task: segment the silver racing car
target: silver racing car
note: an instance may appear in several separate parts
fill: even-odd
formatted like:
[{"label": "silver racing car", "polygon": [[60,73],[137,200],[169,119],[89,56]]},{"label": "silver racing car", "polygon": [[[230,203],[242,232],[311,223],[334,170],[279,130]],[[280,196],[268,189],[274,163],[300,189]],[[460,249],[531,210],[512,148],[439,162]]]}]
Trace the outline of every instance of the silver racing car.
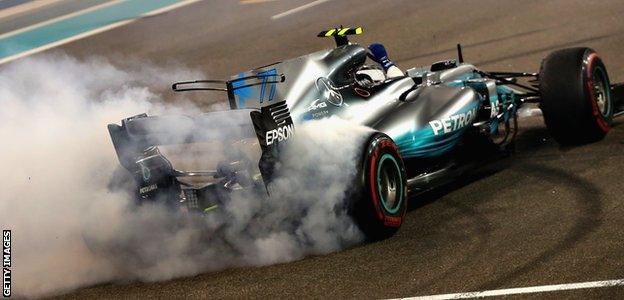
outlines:
[{"label": "silver racing car", "polygon": [[[212,210],[238,189],[265,189],[270,186],[279,166],[280,152],[296,134],[298,124],[333,116],[374,130],[359,147],[356,179],[346,187],[349,211],[363,232],[371,239],[384,238],[394,233],[403,224],[409,194],[412,199],[420,193],[439,186],[474,168],[497,153],[506,153],[516,134],[518,109],[527,103],[538,103],[549,131],[560,144],[574,145],[598,141],[606,135],[614,117],[622,114],[624,84],[610,84],[607,69],[596,52],[588,48],[572,48],[555,51],[546,57],[537,73],[495,72],[481,70],[463,60],[461,45],[457,47],[457,58],[403,71],[389,64],[387,58],[376,56],[371,49],[349,41],[348,36],[362,33],[362,28],[339,28],[322,31],[318,36],[334,38],[335,47],[239,73],[226,81],[204,80],[173,83],[173,91],[211,90],[227,93],[231,111],[206,113],[198,116],[157,116],[137,115],[108,126],[120,163],[134,178],[137,201],[163,201],[178,207],[201,212]],[[161,145],[196,143],[213,139],[226,129],[247,137],[257,137],[261,150],[259,161],[252,166],[234,150],[213,171],[177,171],[159,149]],[[187,178],[213,178],[209,184],[188,184]],[[253,125],[239,121],[242,113]],[[180,127],[194,134],[180,134]],[[228,135],[223,142],[235,139]]]}]

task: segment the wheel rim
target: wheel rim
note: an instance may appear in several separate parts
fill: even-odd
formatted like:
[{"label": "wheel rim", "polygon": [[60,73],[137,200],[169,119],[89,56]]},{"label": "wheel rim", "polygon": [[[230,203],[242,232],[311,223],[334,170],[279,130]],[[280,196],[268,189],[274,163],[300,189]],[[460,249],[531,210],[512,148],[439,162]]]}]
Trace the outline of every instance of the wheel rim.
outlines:
[{"label": "wheel rim", "polygon": [[593,70],[592,75],[592,90],[593,98],[597,106],[600,113],[603,117],[607,117],[609,114],[610,106],[608,84],[606,78],[605,73],[603,69],[598,67]]},{"label": "wheel rim", "polygon": [[400,209],[402,204],[403,198],[402,190],[403,190],[401,170],[395,158],[390,154],[384,154],[380,160],[377,169],[377,187],[381,199],[381,203],[385,210],[391,214],[397,213]]}]

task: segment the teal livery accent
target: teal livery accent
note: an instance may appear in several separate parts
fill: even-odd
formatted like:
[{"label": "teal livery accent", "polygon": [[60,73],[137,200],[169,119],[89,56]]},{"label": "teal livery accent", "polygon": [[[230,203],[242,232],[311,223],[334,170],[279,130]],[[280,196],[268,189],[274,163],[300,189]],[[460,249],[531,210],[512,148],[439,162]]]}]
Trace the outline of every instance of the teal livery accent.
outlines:
[{"label": "teal livery accent", "polygon": [[[518,102],[516,95],[512,90],[505,86],[497,86],[498,97],[502,103],[502,111],[498,113],[502,113],[502,119],[498,120],[490,119],[491,129],[491,134],[494,134],[498,132],[498,126],[501,121],[505,123],[509,121],[512,117],[516,115],[517,109],[517,105],[513,105]],[[510,111],[509,107],[513,108]]]},{"label": "teal livery accent", "polygon": [[[512,115],[515,115],[516,105],[511,105],[515,103],[516,97],[514,91],[505,86],[497,85],[496,88],[496,94],[490,94],[488,100],[490,107],[496,108],[500,105],[501,111],[497,112],[502,115],[501,120],[493,116],[490,120],[490,133],[494,134],[498,132],[498,127],[500,122],[507,122]],[[447,85],[457,87],[475,87],[480,85],[485,89],[487,88],[484,84],[479,82],[475,83],[468,83],[467,81],[471,79],[481,78],[482,77],[475,73],[468,73],[458,77],[460,79],[448,82]],[[509,111],[508,107],[513,107],[513,111]]]},{"label": "teal livery accent", "polygon": [[[512,104],[517,102],[515,93],[508,88],[503,86],[497,86],[497,90],[498,96],[503,104],[502,106],[503,112],[502,110],[503,116],[502,121],[507,122],[511,116],[515,115],[517,106]],[[513,112],[508,109],[511,105],[513,108]]]},{"label": "teal livery accent", "polygon": [[[425,126],[418,130],[392,137],[399,148],[402,156],[406,158],[429,157],[433,157],[441,155],[451,150],[458,143],[467,127],[465,126],[451,132],[436,135],[430,123]],[[444,85],[460,88],[468,86],[466,82],[471,79],[482,78],[479,74],[474,72],[470,72],[459,75],[451,81],[445,82]],[[471,110],[476,110],[479,106],[479,102],[473,102],[472,104],[461,109],[456,114],[465,113]],[[498,100],[498,94],[492,97]]]},{"label": "teal livery accent", "polygon": [[[412,131],[396,136],[391,136],[398,147],[403,158],[432,157],[441,155],[451,150],[460,140],[464,132],[470,125],[461,127],[448,133],[439,133],[437,136],[431,122],[424,127],[418,130]],[[471,105],[466,106],[455,114],[467,113],[472,110],[476,112],[479,106],[479,102],[472,102]]]},{"label": "teal livery accent", "polygon": [[477,73],[471,72],[469,73],[461,74],[461,75],[454,78],[454,80],[443,83],[448,86],[455,87],[463,87],[467,86],[465,82],[471,79],[480,78],[481,78]]},{"label": "teal livery accent", "polygon": [[429,125],[423,129],[410,133],[405,134],[399,137],[393,137],[393,139],[399,148],[403,158],[430,157],[438,156],[447,152],[453,148],[460,139],[465,128],[445,135],[439,136],[434,135],[432,127]]}]

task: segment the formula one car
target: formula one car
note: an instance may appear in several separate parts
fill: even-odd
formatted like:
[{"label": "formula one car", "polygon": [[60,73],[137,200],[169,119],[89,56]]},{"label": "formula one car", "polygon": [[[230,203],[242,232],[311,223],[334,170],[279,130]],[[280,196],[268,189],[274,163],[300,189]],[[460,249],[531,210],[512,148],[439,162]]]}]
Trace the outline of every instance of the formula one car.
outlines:
[{"label": "formula one car", "polygon": [[[516,133],[518,109],[526,103],[538,103],[549,131],[555,140],[568,146],[598,141],[608,133],[613,118],[624,111],[623,84],[611,84],[604,64],[595,51],[588,48],[572,48],[555,51],[545,58],[538,73],[488,72],[464,62],[460,44],[457,58],[434,63],[430,66],[410,69],[401,75],[390,78],[373,63],[367,63],[368,51],[366,47],[348,41],[348,36],[362,33],[362,29],[340,27],[321,32],[318,36],[335,38],[336,47],[261,67],[235,75],[228,81],[204,80],[178,82],[173,85],[173,91],[214,90],[227,93],[232,111],[207,113],[199,116],[157,116],[137,115],[107,126],[121,165],[132,174],[137,184],[136,194],[139,201],[151,201],[158,198],[190,210],[207,211],[214,208],[214,197],[226,202],[228,194],[240,189],[270,186],[278,164],[281,147],[287,147],[299,124],[332,116],[375,129],[360,147],[357,178],[348,188],[349,211],[364,233],[372,239],[387,237],[395,232],[403,223],[408,201],[408,189],[412,196],[443,184],[474,168],[478,156],[489,148],[504,151],[512,144]],[[159,149],[160,145],[202,142],[206,139],[214,139],[223,128],[236,128],[242,135],[257,137],[262,152],[258,164],[258,174],[250,174],[249,164],[234,154],[212,171],[193,172],[176,170]],[[206,185],[187,184],[183,178],[213,176],[216,180]],[[253,125],[247,127],[232,115],[247,114]],[[193,134],[180,134],[180,126]],[[220,118],[218,129],[212,120]]]}]

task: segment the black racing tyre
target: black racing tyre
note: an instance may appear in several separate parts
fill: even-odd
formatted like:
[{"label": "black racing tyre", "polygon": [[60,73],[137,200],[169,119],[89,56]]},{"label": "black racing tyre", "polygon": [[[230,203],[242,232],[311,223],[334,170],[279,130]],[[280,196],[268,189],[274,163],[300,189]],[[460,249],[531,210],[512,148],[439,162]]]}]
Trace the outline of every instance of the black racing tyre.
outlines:
[{"label": "black racing tyre", "polygon": [[594,50],[587,48],[570,48],[553,52],[542,61],[539,76],[539,90],[541,97],[541,108],[546,126],[555,140],[561,144],[568,145],[583,144],[597,141],[603,138],[610,129],[614,108],[607,71],[601,59]]},{"label": "black racing tyre", "polygon": [[355,183],[353,199],[352,215],[360,228],[369,240],[377,240],[386,238],[394,234],[402,225],[407,208],[407,184],[405,168],[397,146],[390,137],[382,133],[373,133],[364,145],[360,163],[358,165],[358,175]]}]

